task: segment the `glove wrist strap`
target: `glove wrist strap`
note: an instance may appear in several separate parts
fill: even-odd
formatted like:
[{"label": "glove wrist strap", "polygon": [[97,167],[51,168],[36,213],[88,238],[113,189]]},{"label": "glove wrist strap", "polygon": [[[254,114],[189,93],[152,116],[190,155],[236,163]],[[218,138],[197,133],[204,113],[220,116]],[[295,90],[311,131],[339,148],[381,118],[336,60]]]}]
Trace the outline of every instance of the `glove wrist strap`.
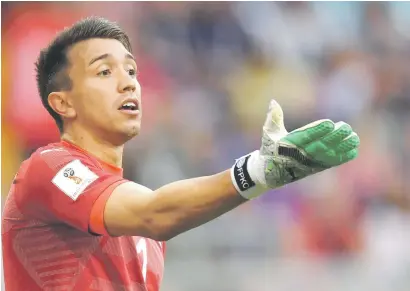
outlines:
[{"label": "glove wrist strap", "polygon": [[257,178],[256,172],[262,170],[264,165],[259,165],[259,151],[255,151],[238,159],[237,159],[231,169],[231,177],[233,184],[240,195],[247,199],[252,199],[257,197],[261,195],[267,191],[267,189]]}]

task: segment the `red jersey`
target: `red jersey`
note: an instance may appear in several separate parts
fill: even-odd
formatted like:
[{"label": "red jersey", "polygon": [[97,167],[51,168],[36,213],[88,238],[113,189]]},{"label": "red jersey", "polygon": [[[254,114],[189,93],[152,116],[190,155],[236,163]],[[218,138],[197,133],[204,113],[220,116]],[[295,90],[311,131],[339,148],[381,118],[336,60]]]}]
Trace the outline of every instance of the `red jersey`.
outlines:
[{"label": "red jersey", "polygon": [[103,227],[90,227],[90,219],[100,218],[103,226],[103,211],[105,203],[116,186],[127,181],[122,177],[122,170],[97,159],[79,148],[67,142],[63,141],[39,149],[27,160],[23,162],[14,180],[4,207],[2,222],[2,237],[5,285],[7,291],[28,291],[47,290],[70,291],[98,290],[105,291],[158,291],[163,274],[165,247],[164,243],[145,238],[124,236],[118,237],[110,237]]}]

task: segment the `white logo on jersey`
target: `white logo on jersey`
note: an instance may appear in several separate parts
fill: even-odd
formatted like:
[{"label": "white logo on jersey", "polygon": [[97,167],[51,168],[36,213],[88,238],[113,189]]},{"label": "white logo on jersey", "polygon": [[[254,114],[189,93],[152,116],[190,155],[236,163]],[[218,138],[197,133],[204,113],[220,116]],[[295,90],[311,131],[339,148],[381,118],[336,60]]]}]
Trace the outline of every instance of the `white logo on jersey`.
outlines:
[{"label": "white logo on jersey", "polygon": [[86,187],[96,180],[99,177],[87,167],[78,160],[74,160],[65,166],[56,174],[52,180],[52,183],[57,186],[60,190],[72,199],[75,200],[82,194]]}]

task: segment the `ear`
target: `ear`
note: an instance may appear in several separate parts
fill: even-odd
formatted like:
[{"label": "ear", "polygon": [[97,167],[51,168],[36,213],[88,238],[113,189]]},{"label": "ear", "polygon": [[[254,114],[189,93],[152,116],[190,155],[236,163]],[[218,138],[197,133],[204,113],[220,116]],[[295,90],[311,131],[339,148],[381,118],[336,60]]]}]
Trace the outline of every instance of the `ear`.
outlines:
[{"label": "ear", "polygon": [[68,95],[64,92],[51,92],[48,96],[48,103],[52,109],[62,117],[65,118],[73,118],[76,116],[76,112],[71,101],[71,100]]}]

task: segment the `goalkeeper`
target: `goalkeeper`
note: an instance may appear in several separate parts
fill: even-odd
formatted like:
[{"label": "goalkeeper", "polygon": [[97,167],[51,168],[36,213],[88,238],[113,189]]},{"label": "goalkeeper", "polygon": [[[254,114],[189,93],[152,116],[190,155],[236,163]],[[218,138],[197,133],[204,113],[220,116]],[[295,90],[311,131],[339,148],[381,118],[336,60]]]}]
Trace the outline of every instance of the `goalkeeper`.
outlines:
[{"label": "goalkeeper", "polygon": [[91,18],[79,22],[59,34],[49,47],[41,52],[37,66],[37,81],[43,104],[55,120],[61,132],[61,141],[38,149],[28,160],[24,161],[15,177],[3,211],[2,224],[3,255],[6,290],[139,290],[158,291],[163,274],[166,241],[180,234],[203,224],[268,191],[352,160],[358,155],[359,138],[348,124],[341,122],[335,123],[329,120],[320,120],[288,133],[284,127],[282,109],[275,101],[271,101],[263,130],[261,148],[238,159],[230,169],[214,175],[175,182],[153,191],[141,185],[123,178],[122,161],[124,144],[139,133],[142,113],[141,90],[136,74],[137,68],[128,37],[116,24],[99,18]]}]

